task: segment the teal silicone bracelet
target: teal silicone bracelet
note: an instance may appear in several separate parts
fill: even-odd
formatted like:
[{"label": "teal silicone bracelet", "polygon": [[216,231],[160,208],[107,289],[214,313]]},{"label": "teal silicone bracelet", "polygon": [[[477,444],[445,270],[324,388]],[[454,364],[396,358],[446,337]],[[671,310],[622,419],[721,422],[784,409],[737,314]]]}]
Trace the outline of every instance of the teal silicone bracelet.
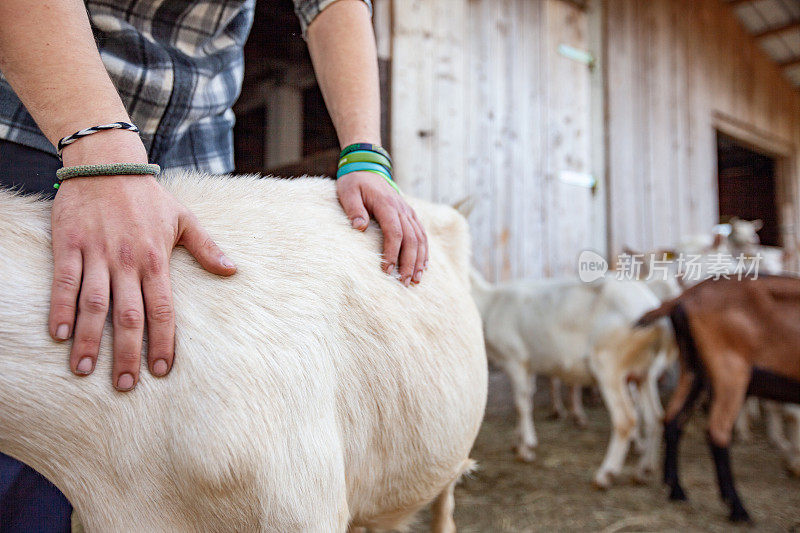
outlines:
[{"label": "teal silicone bracelet", "polygon": [[359,162],[365,162],[377,164],[384,166],[391,172],[391,163],[388,158],[376,152],[368,151],[355,151],[341,157],[338,164],[338,168],[350,163]]},{"label": "teal silicone bracelet", "polygon": [[57,179],[62,181],[66,179],[77,177],[107,176],[114,175],[157,175],[160,171],[160,166],[155,164],[133,163],[115,163],[111,164],[81,165],[61,168],[57,170],[56,175]]},{"label": "teal silicone bracelet", "polygon": [[364,150],[374,152],[382,155],[387,158],[391,163],[391,158],[388,152],[384,148],[380,146],[367,143],[356,143],[346,146],[340,153],[340,158],[341,158],[352,152]]},{"label": "teal silicone bracelet", "polygon": [[391,172],[385,167],[379,164],[368,162],[351,162],[340,167],[337,171],[337,178],[349,173],[358,171],[371,170],[385,172],[391,178]]},{"label": "teal silicone bracelet", "polygon": [[337,171],[337,179],[347,174],[354,172],[363,171],[370,172],[381,175],[398,193],[402,195],[402,192],[392,178],[391,174],[384,166],[377,164],[365,162],[357,162],[344,165]]}]

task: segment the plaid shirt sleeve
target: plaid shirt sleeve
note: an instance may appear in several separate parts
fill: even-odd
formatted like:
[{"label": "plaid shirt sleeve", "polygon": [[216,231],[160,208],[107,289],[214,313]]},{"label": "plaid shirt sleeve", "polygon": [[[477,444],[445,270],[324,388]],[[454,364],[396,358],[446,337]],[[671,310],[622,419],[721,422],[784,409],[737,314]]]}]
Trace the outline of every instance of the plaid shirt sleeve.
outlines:
[{"label": "plaid shirt sleeve", "polygon": [[[304,38],[306,36],[307,28],[320,12],[338,0],[294,0],[295,12],[299,18]],[[372,12],[372,5],[371,0],[362,0],[368,6],[371,16]]]}]

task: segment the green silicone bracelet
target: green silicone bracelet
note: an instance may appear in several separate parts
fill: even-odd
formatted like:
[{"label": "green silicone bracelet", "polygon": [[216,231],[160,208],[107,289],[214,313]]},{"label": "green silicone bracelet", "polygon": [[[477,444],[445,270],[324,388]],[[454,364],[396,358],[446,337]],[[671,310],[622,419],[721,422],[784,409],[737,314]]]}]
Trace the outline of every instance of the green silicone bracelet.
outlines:
[{"label": "green silicone bracelet", "polygon": [[339,168],[348,163],[361,162],[367,162],[381,165],[391,171],[391,163],[388,158],[376,152],[366,151],[356,151],[345,155],[340,158],[338,165]]},{"label": "green silicone bracelet", "polygon": [[402,192],[394,181],[386,174],[382,172],[374,170],[365,170],[365,172],[371,172],[382,176],[395,191],[402,196],[404,196]]},{"label": "green silicone bracelet", "polygon": [[62,180],[78,177],[107,176],[116,175],[157,175],[160,171],[160,166],[155,164],[133,163],[115,163],[111,164],[83,165],[65,167],[57,170],[56,175],[57,179]]}]

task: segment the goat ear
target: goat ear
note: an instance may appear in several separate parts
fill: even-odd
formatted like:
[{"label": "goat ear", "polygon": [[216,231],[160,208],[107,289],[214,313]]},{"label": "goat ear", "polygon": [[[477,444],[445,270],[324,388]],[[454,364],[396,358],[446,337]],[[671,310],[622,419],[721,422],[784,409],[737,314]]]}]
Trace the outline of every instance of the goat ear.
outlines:
[{"label": "goat ear", "polygon": [[763,221],[760,219],[756,219],[751,222],[751,223],[753,227],[754,231],[758,231],[763,228]]},{"label": "goat ear", "polygon": [[472,195],[470,195],[454,203],[452,207],[458,211],[464,218],[468,218],[474,208],[476,203]]},{"label": "goat ear", "polygon": [[657,259],[662,260],[662,259],[667,260],[675,260],[678,255],[677,251],[674,249],[658,249],[655,254]]}]

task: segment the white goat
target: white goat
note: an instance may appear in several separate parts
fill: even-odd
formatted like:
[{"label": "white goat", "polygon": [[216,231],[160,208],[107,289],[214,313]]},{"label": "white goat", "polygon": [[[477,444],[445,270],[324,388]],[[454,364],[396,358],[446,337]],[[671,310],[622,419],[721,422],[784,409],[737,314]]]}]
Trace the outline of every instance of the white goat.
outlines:
[{"label": "white goat", "polygon": [[[577,385],[598,384],[612,420],[613,430],[606,456],[594,479],[599,488],[609,487],[613,477],[619,474],[637,426],[636,412],[628,391],[628,381],[645,382],[658,360],[661,349],[671,334],[668,326],[644,332],[631,327],[643,312],[658,306],[660,302],[642,282],[609,279],[588,284],[575,280],[551,280],[520,281],[492,286],[473,270],[472,276],[473,294],[482,316],[488,358],[506,372],[510,378],[519,419],[517,457],[525,462],[533,460],[537,441],[532,414],[533,377],[537,374],[558,377],[566,383]],[[649,439],[636,473],[640,479],[655,469],[660,432],[659,417],[661,406],[651,387],[641,387],[643,422]]]},{"label": "white goat", "polygon": [[454,531],[452,486],[471,464],[468,455],[481,423],[486,397],[487,375],[480,319],[469,292],[469,241],[465,220],[448,207],[412,201],[428,232],[431,250],[430,266],[421,285],[407,289],[380,270],[381,233],[373,226],[365,234],[352,230],[338,203],[333,182],[325,179],[287,180],[215,177],[178,173],[162,184],[191,209],[238,266],[238,273],[227,279],[205,273],[182,248],[174,251],[171,266],[177,328],[175,365],[169,376],[157,380],[144,371],[135,392],[118,393],[109,385],[111,328],[106,328],[95,374],[82,378],[72,375],[67,367],[69,345],[52,342],[46,333],[51,267],[49,203],[0,191],[0,431],[0,450],[29,464],[53,481],[69,497],[87,531],[264,531],[343,532],[349,527],[397,528],[406,523],[418,509],[435,499],[434,531]]}]

